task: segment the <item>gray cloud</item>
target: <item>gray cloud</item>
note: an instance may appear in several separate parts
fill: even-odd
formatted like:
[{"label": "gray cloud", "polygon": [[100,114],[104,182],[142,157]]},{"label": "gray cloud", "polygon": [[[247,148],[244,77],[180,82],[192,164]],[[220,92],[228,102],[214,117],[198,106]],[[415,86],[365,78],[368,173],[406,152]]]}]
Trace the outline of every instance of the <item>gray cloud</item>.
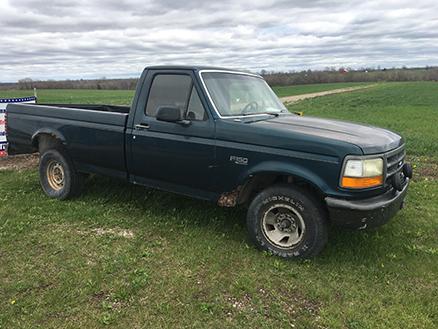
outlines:
[{"label": "gray cloud", "polygon": [[24,77],[40,79],[87,78],[106,76],[111,77],[137,77],[144,66],[156,64],[203,64],[235,68],[278,70],[320,69],[329,66],[348,66],[352,67],[375,66],[390,67],[395,66],[438,65],[438,22],[436,18],[438,3],[434,0],[419,0],[415,2],[402,0],[338,1],[261,0],[221,1],[190,0],[182,1],[165,0],[157,1],[133,0],[78,0],[71,2],[60,0],[45,1],[39,0],[2,0],[0,4],[0,81],[15,81]]}]

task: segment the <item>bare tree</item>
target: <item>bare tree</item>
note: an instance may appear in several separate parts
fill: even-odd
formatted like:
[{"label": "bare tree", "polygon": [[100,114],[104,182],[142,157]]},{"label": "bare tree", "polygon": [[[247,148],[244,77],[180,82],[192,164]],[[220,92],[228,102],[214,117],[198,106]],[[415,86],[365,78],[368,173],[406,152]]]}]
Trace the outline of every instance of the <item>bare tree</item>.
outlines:
[{"label": "bare tree", "polygon": [[28,78],[21,79],[18,81],[18,85],[19,89],[27,90],[32,89],[34,88],[33,84],[33,80],[32,79],[27,77]]}]

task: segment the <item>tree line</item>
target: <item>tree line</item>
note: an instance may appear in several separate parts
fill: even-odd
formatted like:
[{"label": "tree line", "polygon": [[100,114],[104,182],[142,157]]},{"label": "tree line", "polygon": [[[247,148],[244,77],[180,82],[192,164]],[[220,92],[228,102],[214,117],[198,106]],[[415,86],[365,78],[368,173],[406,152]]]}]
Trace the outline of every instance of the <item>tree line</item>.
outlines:
[{"label": "tree line", "polygon": [[427,67],[425,68],[412,68],[382,69],[372,69],[352,70],[341,68],[337,70],[329,69],[322,71],[316,71],[306,70],[308,71],[280,73],[276,72],[261,72],[268,83],[273,86],[280,86],[302,84],[332,83],[343,82],[372,82],[395,81],[438,81],[438,67]]},{"label": "tree line", "polygon": [[[346,68],[335,69],[329,68],[320,71],[314,70],[308,70],[296,72],[269,72],[264,70],[259,72],[271,86],[279,86],[305,84],[348,82],[370,82],[393,81],[438,81],[438,67],[427,67],[423,68],[399,68],[387,69],[373,68],[367,69],[353,70]],[[36,81],[29,78],[24,78],[15,83],[0,83],[0,90],[14,89],[29,90],[34,88],[41,89],[89,89],[124,90],[135,89],[138,79],[133,78],[127,79],[106,79],[106,78],[87,80],[82,79],[78,80],[66,80],[58,81],[54,80],[42,81]]]},{"label": "tree line", "polygon": [[18,83],[6,83],[0,84],[0,90],[14,89],[25,90],[31,90],[35,88],[40,89],[81,89],[124,90],[135,89],[138,79],[133,78],[127,79],[108,79],[104,78],[87,80],[83,79],[77,80],[49,80],[45,81],[33,80],[30,78],[19,79]]}]

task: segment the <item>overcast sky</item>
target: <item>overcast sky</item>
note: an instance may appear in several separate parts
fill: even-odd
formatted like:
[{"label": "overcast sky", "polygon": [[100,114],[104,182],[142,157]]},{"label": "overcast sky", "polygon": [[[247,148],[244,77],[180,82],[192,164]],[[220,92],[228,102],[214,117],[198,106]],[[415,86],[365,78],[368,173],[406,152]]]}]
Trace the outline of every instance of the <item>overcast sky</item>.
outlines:
[{"label": "overcast sky", "polygon": [[438,0],[331,1],[265,0],[186,0],[182,1],[114,0],[0,0],[0,81],[14,81],[26,77],[41,79],[136,77],[145,66],[153,64],[203,64],[253,70],[285,70],[318,69],[343,66],[357,68],[365,66],[379,66],[384,67],[438,65]]}]

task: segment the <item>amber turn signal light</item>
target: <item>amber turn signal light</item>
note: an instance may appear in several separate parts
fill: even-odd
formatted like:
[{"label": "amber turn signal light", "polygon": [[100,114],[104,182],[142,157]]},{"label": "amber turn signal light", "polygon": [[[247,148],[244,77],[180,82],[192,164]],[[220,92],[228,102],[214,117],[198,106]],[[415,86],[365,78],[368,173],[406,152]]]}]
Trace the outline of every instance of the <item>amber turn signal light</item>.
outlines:
[{"label": "amber turn signal light", "polygon": [[380,176],[368,177],[342,177],[341,186],[345,188],[352,188],[356,189],[367,188],[378,186],[383,184],[383,177],[381,174]]}]

